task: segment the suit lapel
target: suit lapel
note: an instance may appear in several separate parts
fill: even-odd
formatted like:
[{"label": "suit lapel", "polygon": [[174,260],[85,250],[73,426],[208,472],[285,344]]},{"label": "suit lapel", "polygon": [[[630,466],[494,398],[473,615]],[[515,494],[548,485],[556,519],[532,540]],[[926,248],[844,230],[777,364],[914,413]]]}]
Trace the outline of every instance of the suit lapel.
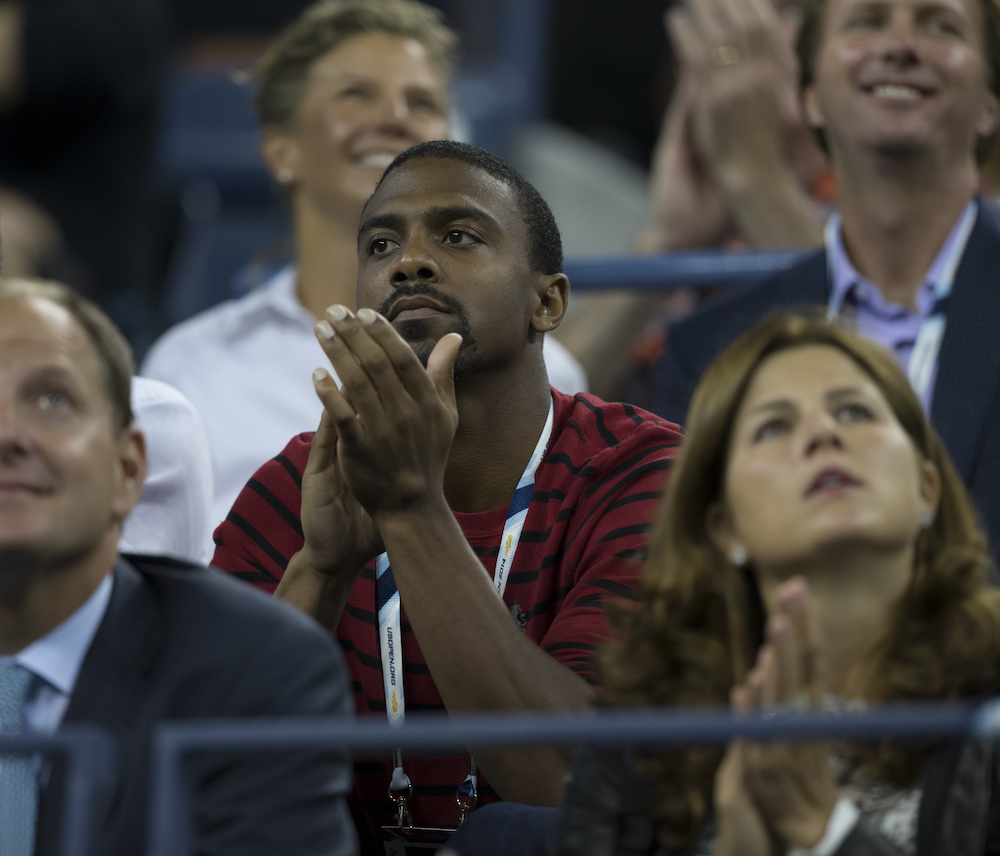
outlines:
[{"label": "suit lapel", "polygon": [[[165,630],[156,600],[139,572],[121,558],[113,571],[113,589],[107,610],[81,666],[64,719],[63,724],[87,722],[103,727],[119,738],[128,733],[146,689],[144,677],[165,642]],[[38,854],[56,853],[66,783],[64,765],[55,763],[39,807],[39,831]],[[105,797],[101,821],[95,821],[95,830],[99,830],[121,796],[121,760],[119,756],[114,779]]]},{"label": "suit lapel", "polygon": [[949,302],[946,327],[941,349],[932,405],[932,422],[940,434],[963,480],[969,485],[975,469],[978,447],[988,413],[1000,383],[1000,349],[996,346],[1000,324],[1000,284],[997,273],[1000,268],[1000,212],[993,206],[979,199],[979,212],[957,272],[954,287]]}]

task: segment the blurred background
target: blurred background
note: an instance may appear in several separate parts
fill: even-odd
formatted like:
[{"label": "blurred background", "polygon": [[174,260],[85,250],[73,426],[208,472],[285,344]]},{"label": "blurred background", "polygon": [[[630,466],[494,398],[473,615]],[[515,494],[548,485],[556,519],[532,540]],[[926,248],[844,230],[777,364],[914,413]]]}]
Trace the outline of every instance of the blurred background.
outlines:
[{"label": "blurred background", "polygon": [[[98,300],[127,334],[139,356],[168,327],[220,301],[254,288],[290,257],[288,215],[262,163],[250,89],[242,77],[273,37],[309,4],[301,0],[25,0],[0,4],[0,73],[0,227],[7,275],[39,273],[63,280]],[[613,7],[596,0],[440,0],[435,4],[461,37],[461,68],[453,91],[456,135],[511,159],[549,200],[563,233],[567,257],[626,253],[645,216],[648,163],[672,84],[670,51],[662,22],[665,0],[622,0]]]}]

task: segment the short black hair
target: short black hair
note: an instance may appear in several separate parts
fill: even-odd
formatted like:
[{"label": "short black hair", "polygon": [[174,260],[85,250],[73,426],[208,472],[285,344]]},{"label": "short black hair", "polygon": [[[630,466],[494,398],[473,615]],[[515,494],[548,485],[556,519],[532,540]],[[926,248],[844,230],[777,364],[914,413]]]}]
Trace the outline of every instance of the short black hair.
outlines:
[{"label": "short black hair", "polygon": [[561,273],[563,269],[563,259],[561,237],[554,217],[548,205],[537,190],[515,169],[495,155],[481,148],[462,142],[444,140],[425,142],[417,145],[398,155],[386,169],[376,188],[376,192],[389,174],[410,160],[422,158],[436,158],[456,160],[470,164],[481,169],[513,190],[525,225],[529,246],[529,260],[534,270],[547,275]]}]

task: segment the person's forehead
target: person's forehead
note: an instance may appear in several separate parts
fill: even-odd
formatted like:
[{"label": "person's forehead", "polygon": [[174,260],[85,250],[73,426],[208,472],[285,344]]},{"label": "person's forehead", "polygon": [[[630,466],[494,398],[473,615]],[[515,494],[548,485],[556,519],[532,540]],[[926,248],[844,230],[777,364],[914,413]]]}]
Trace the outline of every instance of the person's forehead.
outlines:
[{"label": "person's forehead", "polygon": [[89,380],[99,380],[99,369],[97,357],[90,339],[70,312],[63,307],[43,297],[19,297],[0,298],[0,352],[3,362],[9,367],[16,366],[25,371],[45,365],[58,365]]},{"label": "person's forehead", "polygon": [[352,35],[316,59],[309,70],[309,77],[316,89],[337,85],[350,78],[368,78],[381,81],[393,81],[409,87],[420,87],[445,90],[447,80],[431,60],[425,46],[416,39],[392,34],[384,31],[374,30]]},{"label": "person's forehead", "polygon": [[365,208],[362,222],[378,215],[395,214],[407,217],[418,217],[424,212],[455,206],[479,209],[496,221],[508,233],[523,230],[523,218],[519,209],[514,189],[481,168],[463,161],[447,158],[425,157],[407,161],[386,176]]},{"label": "person's forehead", "polygon": [[765,358],[756,369],[748,387],[741,409],[744,413],[767,400],[782,398],[787,399],[823,399],[830,390],[850,387],[880,394],[874,382],[851,357],[835,346],[823,344],[809,344],[782,350]]},{"label": "person's forehead", "polygon": [[895,9],[901,9],[913,12],[923,12],[938,9],[948,9],[971,19],[981,24],[982,19],[981,6],[982,0],[826,0],[827,14],[841,15],[850,13],[851,10],[858,8],[876,8],[881,7]]}]

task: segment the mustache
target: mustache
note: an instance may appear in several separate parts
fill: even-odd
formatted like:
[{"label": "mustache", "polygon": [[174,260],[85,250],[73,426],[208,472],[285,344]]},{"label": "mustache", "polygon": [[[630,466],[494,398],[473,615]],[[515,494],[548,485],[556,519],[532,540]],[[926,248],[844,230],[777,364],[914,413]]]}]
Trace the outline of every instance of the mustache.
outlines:
[{"label": "mustache", "polygon": [[398,286],[392,294],[381,303],[377,311],[386,318],[393,304],[401,298],[415,296],[427,296],[437,301],[448,308],[463,321],[467,319],[467,314],[463,303],[453,296],[442,292],[432,286],[420,282]]}]

